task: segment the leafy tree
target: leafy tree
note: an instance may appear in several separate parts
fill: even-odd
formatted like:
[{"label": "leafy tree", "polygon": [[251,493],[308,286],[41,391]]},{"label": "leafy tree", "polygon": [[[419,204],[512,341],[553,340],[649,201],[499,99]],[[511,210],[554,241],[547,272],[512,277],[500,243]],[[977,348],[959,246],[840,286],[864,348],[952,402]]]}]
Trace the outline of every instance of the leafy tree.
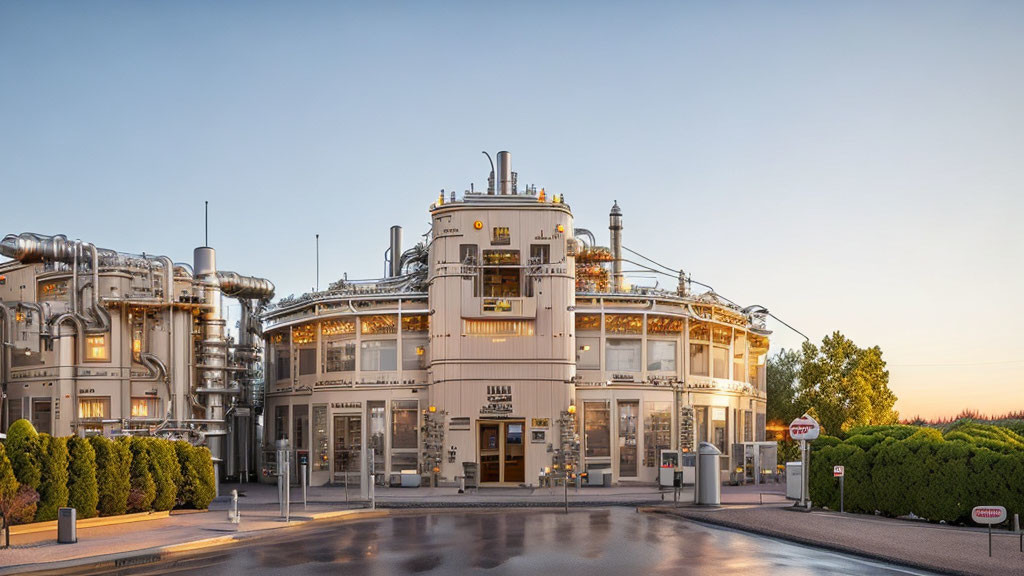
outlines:
[{"label": "leafy tree", "polygon": [[98,510],[101,516],[108,516],[125,514],[128,504],[128,499],[131,487],[130,479],[131,459],[131,454],[125,442],[117,441],[112,441],[102,436],[90,436],[89,441],[95,452],[99,495]]},{"label": "leafy tree", "polygon": [[117,439],[117,443],[127,446],[131,454],[130,477],[130,488],[128,502],[128,512],[142,512],[150,510],[152,504],[157,494],[157,487],[152,475],[150,454],[147,448],[146,439],[135,437]]},{"label": "leafy tree", "polygon": [[9,546],[9,535],[10,517],[6,512],[11,508],[18,489],[18,483],[13,471],[11,463],[6,453],[4,443],[0,443],[0,514],[3,520],[5,536],[5,547]]},{"label": "leafy tree", "polygon": [[768,358],[766,369],[767,374],[766,383],[767,400],[766,417],[769,422],[781,422],[786,425],[802,413],[796,403],[796,385],[800,367],[801,354],[794,350],[781,349],[777,354]]},{"label": "leafy tree", "polygon": [[56,520],[58,508],[65,506],[68,501],[68,453],[66,439],[58,437],[53,437],[47,434],[40,434],[40,441],[41,448],[40,455],[41,480],[39,490],[39,503],[36,513],[36,521]]},{"label": "leafy tree", "polygon": [[197,447],[183,441],[176,441],[175,450],[181,471],[182,480],[178,494],[179,504],[184,507],[199,509],[206,509],[215,497],[215,485],[213,465],[209,450],[204,447]]},{"label": "leafy tree", "polygon": [[40,461],[40,447],[39,436],[31,423],[24,419],[20,419],[10,425],[7,434],[6,447],[16,479],[21,484],[29,485],[33,490],[38,490],[41,478]]},{"label": "leafy tree", "polygon": [[96,455],[91,443],[85,439],[72,436],[67,439],[69,459],[68,474],[68,506],[76,509],[78,518],[90,518],[96,516],[99,497],[96,469]]},{"label": "leafy tree", "polygon": [[156,486],[156,495],[152,504],[153,509],[159,511],[170,510],[175,506],[179,487],[182,481],[181,469],[174,450],[174,444],[168,440],[152,438],[146,438],[152,476]]},{"label": "leafy tree", "polygon": [[820,348],[808,342],[802,346],[795,405],[799,408],[813,409],[816,418],[828,433],[838,435],[855,426],[893,424],[898,421],[898,413],[892,409],[897,398],[888,387],[889,375],[879,347],[860,349],[850,340],[837,331],[824,338]]}]

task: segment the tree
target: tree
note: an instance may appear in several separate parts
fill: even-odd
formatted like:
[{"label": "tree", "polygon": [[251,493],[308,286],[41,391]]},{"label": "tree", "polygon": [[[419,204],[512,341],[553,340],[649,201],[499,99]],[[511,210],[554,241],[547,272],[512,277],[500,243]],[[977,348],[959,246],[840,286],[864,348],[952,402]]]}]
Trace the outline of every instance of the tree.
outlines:
[{"label": "tree", "polygon": [[824,338],[820,348],[808,342],[802,346],[795,406],[802,410],[814,409],[816,418],[828,434],[836,435],[854,426],[892,424],[897,422],[898,414],[892,409],[897,398],[888,387],[889,375],[879,347],[863,349],[856,346],[852,341],[837,331]]},{"label": "tree", "polygon": [[152,503],[157,494],[157,487],[152,475],[150,454],[147,449],[146,439],[137,437],[118,438],[117,443],[121,443],[129,449],[131,454],[130,477],[130,489],[128,501],[128,512],[144,512],[150,510]]},{"label": "tree", "polygon": [[766,367],[767,377],[766,387],[767,399],[766,417],[769,422],[781,422],[786,426],[794,419],[803,413],[796,404],[796,387],[800,366],[801,355],[795,350],[782,349],[776,354],[768,358]]},{"label": "tree", "polygon": [[24,419],[20,419],[10,425],[7,434],[6,448],[17,482],[30,486],[33,490],[38,490],[41,478],[40,461],[40,447],[39,436],[31,423]]},{"label": "tree", "polygon": [[57,510],[68,503],[68,455],[66,439],[58,437],[53,437],[47,434],[40,434],[41,457],[40,461],[41,479],[38,492],[40,500],[37,508],[35,520],[40,521],[56,520],[57,516]]},{"label": "tree", "polygon": [[10,519],[6,512],[11,508],[18,490],[18,483],[14,474],[12,466],[6,452],[4,443],[0,443],[0,516],[2,516],[5,535],[5,547],[9,547],[9,533]]},{"label": "tree", "polygon": [[153,509],[159,511],[170,510],[175,506],[179,487],[182,482],[181,469],[176,456],[173,443],[168,440],[153,438],[146,438],[147,448],[149,452],[150,464],[153,479],[156,485],[156,495],[152,504]]},{"label": "tree", "polygon": [[109,516],[125,514],[128,504],[128,499],[131,487],[130,480],[131,454],[125,442],[113,441],[99,435],[88,438],[95,452],[99,496],[98,509],[101,516]]},{"label": "tree", "polygon": [[95,452],[90,442],[85,439],[72,436],[67,439],[69,459],[68,474],[68,506],[76,509],[78,517],[84,519],[96,516],[99,497],[96,470],[96,457]]}]

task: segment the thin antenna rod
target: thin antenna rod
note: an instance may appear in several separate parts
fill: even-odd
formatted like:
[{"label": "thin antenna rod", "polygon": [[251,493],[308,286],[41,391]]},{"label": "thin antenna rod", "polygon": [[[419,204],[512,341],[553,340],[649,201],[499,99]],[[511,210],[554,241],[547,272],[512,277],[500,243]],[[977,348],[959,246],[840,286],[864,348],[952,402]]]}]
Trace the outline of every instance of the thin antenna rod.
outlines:
[{"label": "thin antenna rod", "polygon": [[319,234],[316,234],[316,292],[320,291],[319,290]]},{"label": "thin antenna rod", "polygon": [[209,247],[208,236],[208,206],[209,202],[204,200],[204,232],[205,236],[204,241],[204,247]]}]

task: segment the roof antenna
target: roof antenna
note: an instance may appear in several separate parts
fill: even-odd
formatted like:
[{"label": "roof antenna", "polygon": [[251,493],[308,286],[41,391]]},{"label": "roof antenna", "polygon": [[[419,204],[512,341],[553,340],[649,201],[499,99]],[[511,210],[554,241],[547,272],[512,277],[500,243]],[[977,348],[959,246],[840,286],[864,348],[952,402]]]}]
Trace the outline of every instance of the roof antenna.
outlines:
[{"label": "roof antenna", "polygon": [[208,247],[208,207],[209,201],[204,201],[204,232],[205,236],[204,243],[204,247]]},{"label": "roof antenna", "polygon": [[316,292],[319,292],[319,234],[316,234]]}]

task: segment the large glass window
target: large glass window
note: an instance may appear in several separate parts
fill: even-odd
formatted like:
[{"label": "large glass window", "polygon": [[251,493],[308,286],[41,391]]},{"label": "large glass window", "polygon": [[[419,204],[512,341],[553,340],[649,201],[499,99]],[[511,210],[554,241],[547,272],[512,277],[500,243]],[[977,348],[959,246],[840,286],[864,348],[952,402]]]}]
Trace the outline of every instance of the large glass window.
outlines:
[{"label": "large glass window", "polygon": [[361,345],[361,356],[360,358],[362,371],[392,371],[397,370],[397,344],[395,340],[375,340],[371,341],[364,341]]},{"label": "large glass window", "polygon": [[705,406],[697,406],[694,411],[696,422],[696,430],[697,436],[695,449],[698,448],[701,442],[705,442],[709,440],[709,415],[708,413],[709,407]]},{"label": "large glass window", "polygon": [[313,440],[313,457],[312,462],[313,470],[320,471],[325,471],[329,470],[329,446],[328,423],[328,410],[326,405],[314,405],[313,410],[312,424]]},{"label": "large glass window", "polygon": [[647,321],[647,334],[678,334],[682,332],[683,326],[683,319],[678,317],[663,316],[649,315]]},{"label": "large glass window", "polygon": [[534,325],[533,321],[525,320],[463,320],[463,331],[468,336],[532,336],[534,333]]},{"label": "large glass window", "polygon": [[754,441],[753,434],[753,412],[748,410],[743,412],[743,429],[744,427],[743,438],[743,442],[750,442]]},{"label": "large glass window", "polygon": [[355,319],[349,318],[339,319],[327,320],[322,325],[322,335],[326,336],[355,335]]},{"label": "large glass window", "polygon": [[610,408],[608,403],[604,401],[598,402],[584,402],[584,433],[585,457],[610,457]]},{"label": "large glass window", "polygon": [[665,341],[649,340],[647,354],[647,369],[650,371],[670,371],[674,372],[676,369],[676,341]]},{"label": "large glass window", "polygon": [[308,440],[307,427],[309,420],[309,406],[305,404],[293,406],[293,414],[294,432],[292,445],[293,449],[300,450],[308,450]]},{"label": "large glass window", "polygon": [[131,416],[138,418],[154,418],[158,417],[158,410],[157,408],[158,398],[154,397],[133,397],[131,400]]},{"label": "large glass window", "polygon": [[391,448],[391,472],[399,472],[406,470],[414,470],[418,468],[418,454],[419,450],[418,443],[418,401],[413,400],[392,401]]},{"label": "large glass window", "polygon": [[287,438],[288,432],[288,414],[289,406],[285,405],[275,407],[275,439],[279,440]]},{"label": "large glass window", "polygon": [[390,335],[397,334],[397,317],[394,315],[373,315],[360,318],[360,330],[363,335],[381,335],[385,334]]},{"label": "large glass window", "polygon": [[713,363],[714,377],[717,378],[725,379],[729,378],[729,351],[728,347],[718,346],[713,346]]},{"label": "large glass window", "polygon": [[576,337],[577,351],[577,367],[580,369],[600,369],[600,338],[594,337]]},{"label": "large glass window", "polygon": [[698,376],[709,376],[709,360],[708,345],[700,343],[690,343],[690,364],[689,371],[691,375]]},{"label": "large glass window", "polygon": [[601,316],[598,314],[580,314],[578,312],[575,316],[575,327],[577,331],[601,331]]},{"label": "large glass window", "polygon": [[427,346],[427,339],[423,337],[413,337],[407,336],[403,338],[403,345],[402,358],[403,370],[421,370],[426,369],[428,365]]},{"label": "large glass window", "polygon": [[[382,476],[385,470],[385,447],[386,423],[385,418],[386,410],[384,401],[367,401],[368,431],[368,441],[367,448],[374,451],[374,473]],[[377,480],[383,480],[379,476]]]},{"label": "large glass window", "polygon": [[521,296],[521,281],[522,271],[519,267],[520,261],[520,254],[518,250],[483,250],[483,257],[482,281],[484,298],[513,298]]},{"label": "large glass window", "polygon": [[478,260],[478,246],[475,244],[461,244],[459,248],[459,260],[462,264],[471,266],[477,264]]},{"label": "large glass window", "polygon": [[639,314],[607,314],[605,317],[605,331],[609,334],[642,334],[643,328],[643,316]]},{"label": "large glass window", "polygon": [[[729,454],[729,448],[727,440],[728,418],[728,409],[724,407],[710,407],[711,414],[712,442],[723,454]],[[728,459],[722,458],[723,466],[728,466]]]},{"label": "large glass window", "polygon": [[316,350],[311,348],[299,350],[299,376],[316,374]]},{"label": "large glass window", "polygon": [[291,378],[290,355],[290,351],[286,348],[276,350],[276,354],[275,363],[277,380],[286,380]]},{"label": "large glass window", "polygon": [[107,334],[91,335],[86,337],[85,352],[85,362],[107,362],[110,360]]},{"label": "large glass window", "polygon": [[606,371],[620,372],[641,371],[641,340],[637,339],[621,339],[609,338],[607,340]]},{"label": "large glass window", "polygon": [[644,426],[644,467],[658,467],[660,463],[660,450],[671,450],[672,402],[666,401],[644,402],[645,413]]},{"label": "large glass window", "polygon": [[534,244],[530,246],[530,264],[534,265],[550,263],[550,244]]},{"label": "large glass window", "polygon": [[747,340],[744,332],[737,330],[735,333],[733,343],[733,370],[732,379],[739,381],[746,381],[746,358]]},{"label": "large glass window", "polygon": [[412,315],[403,315],[401,324],[403,333],[426,333],[429,329],[429,316],[425,314],[416,314]]},{"label": "large glass window", "polygon": [[79,398],[78,405],[79,418],[88,419],[105,419],[110,417],[110,397],[83,397]]},{"label": "large glass window", "polygon": [[325,353],[325,368],[327,372],[351,371],[355,371],[356,355],[355,353],[356,345],[354,341],[327,341]]}]

